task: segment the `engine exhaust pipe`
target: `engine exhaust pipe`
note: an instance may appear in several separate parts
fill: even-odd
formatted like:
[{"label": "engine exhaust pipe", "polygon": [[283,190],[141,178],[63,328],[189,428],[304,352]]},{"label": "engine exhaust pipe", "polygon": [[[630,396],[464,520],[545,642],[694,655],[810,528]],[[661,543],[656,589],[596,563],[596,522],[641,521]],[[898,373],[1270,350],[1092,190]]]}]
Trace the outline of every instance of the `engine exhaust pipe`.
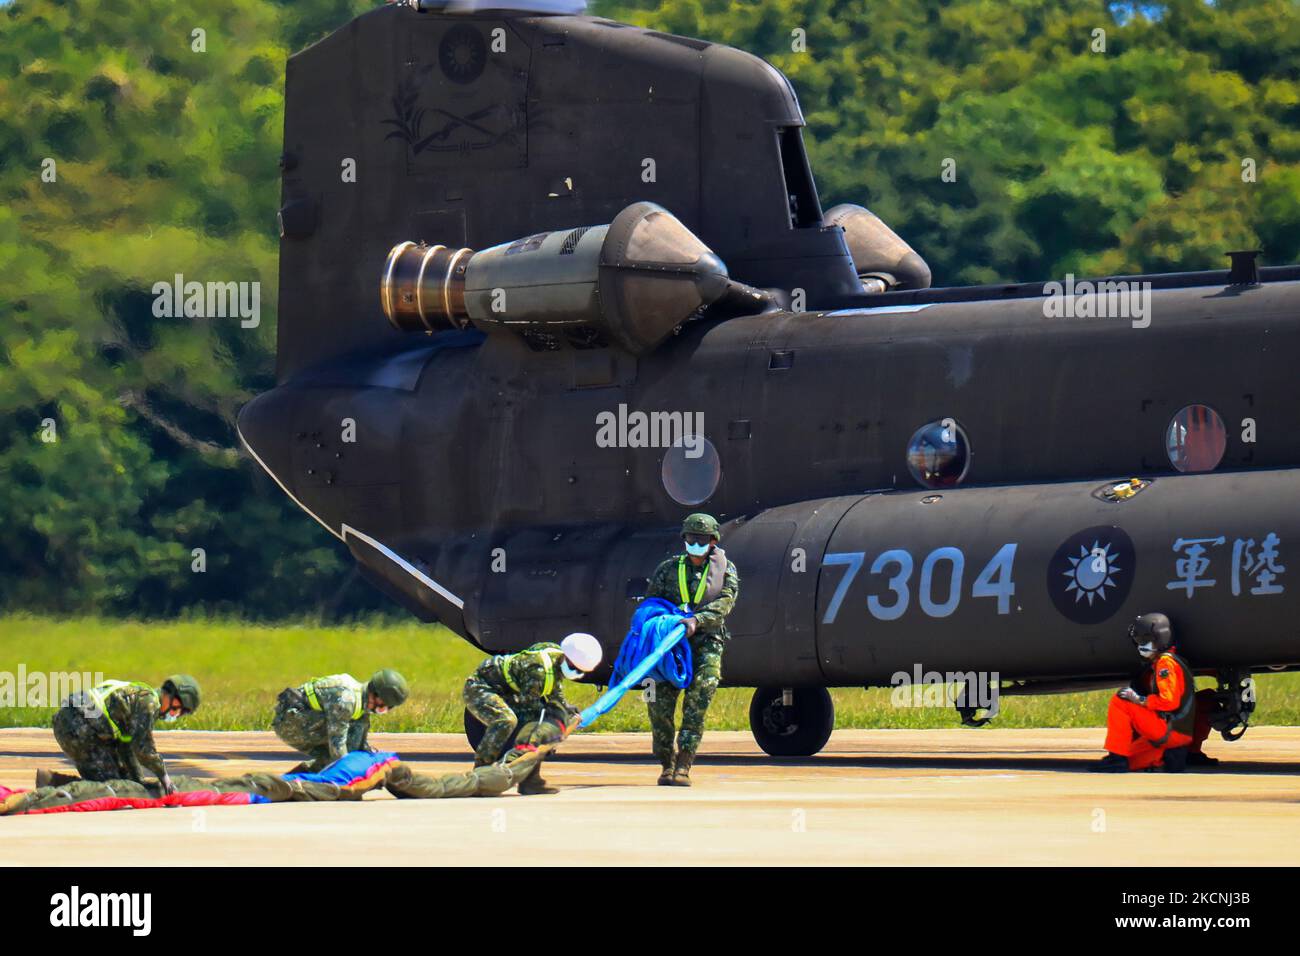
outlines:
[{"label": "engine exhaust pipe", "polygon": [[465,328],[469,323],[469,316],[465,306],[465,273],[473,251],[467,248],[454,250],[441,244],[426,246],[406,241],[393,247],[385,261],[380,288],[381,306],[390,323],[399,330],[409,332],[418,331],[433,332]]}]

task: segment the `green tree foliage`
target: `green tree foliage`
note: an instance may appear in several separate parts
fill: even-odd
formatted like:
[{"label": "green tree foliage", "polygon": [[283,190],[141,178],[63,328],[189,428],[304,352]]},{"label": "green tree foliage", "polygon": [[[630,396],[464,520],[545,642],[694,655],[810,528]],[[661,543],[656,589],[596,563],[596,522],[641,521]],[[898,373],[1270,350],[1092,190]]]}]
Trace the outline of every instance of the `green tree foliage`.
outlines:
[{"label": "green tree foliage", "polygon": [[[236,453],[233,420],[241,403],[272,383],[277,252],[278,158],[281,149],[286,38],[305,43],[352,14],[345,3],[316,4],[308,17],[288,16],[288,7],[259,0],[30,0],[0,8],[0,388],[0,604],[12,607],[167,614],[198,604],[268,616],[315,607],[335,595],[351,564],[343,552]],[[178,273],[200,281],[261,282],[261,324],[245,329],[239,320],[156,317],[152,287]],[[204,573],[195,573],[195,548],[203,549]]]},{"label": "green tree foliage", "polygon": [[[353,0],[13,0],[0,13],[0,605],[59,611],[172,614],[194,606],[260,616],[383,605],[364,588],[342,589],[351,563],[344,552],[235,451],[234,415],[244,401],[270,384],[273,366],[278,192],[284,58],[370,6]],[[1146,270],[1222,267],[1227,249],[1261,246],[1270,263],[1300,260],[1300,5],[1294,0],[1185,0],[1143,5],[1063,0],[672,0],[598,3],[591,12],[733,45],[764,56],[792,77],[808,120],[806,139],[825,206],[848,200],[872,207],[929,260],[941,285]],[[260,281],[262,322],[155,317],[153,286],[177,273],[202,281]],[[195,547],[205,549],[206,573],[191,573]],[[42,178],[45,160],[54,160],[56,180]],[[1253,165],[1256,182],[1243,181],[1243,162]]]},{"label": "green tree foliage", "polygon": [[[1300,7],[1294,0],[1179,0],[1157,4],[1109,4],[1095,0],[668,0],[598,4],[601,14],[664,30],[701,36],[760,54],[784,71],[795,84],[808,124],[805,137],[825,207],[846,200],[870,206],[929,260],[937,283],[947,285],[1105,273],[1226,267],[1228,249],[1262,247],[1267,262],[1286,263],[1300,259],[1296,212],[1300,154]],[[1243,182],[1243,160],[1253,160],[1257,182]],[[945,159],[955,164],[955,183],[940,178]]]}]

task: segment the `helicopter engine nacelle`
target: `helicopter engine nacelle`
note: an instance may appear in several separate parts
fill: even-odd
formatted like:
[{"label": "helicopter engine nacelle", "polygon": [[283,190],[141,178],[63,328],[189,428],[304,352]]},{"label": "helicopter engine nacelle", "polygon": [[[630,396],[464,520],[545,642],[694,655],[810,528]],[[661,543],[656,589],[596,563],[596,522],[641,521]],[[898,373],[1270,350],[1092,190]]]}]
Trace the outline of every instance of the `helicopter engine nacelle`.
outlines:
[{"label": "helicopter engine nacelle", "polygon": [[381,303],[390,322],[400,330],[429,332],[473,326],[485,332],[501,329],[565,332],[589,330],[636,354],[652,350],[679,325],[726,295],[735,299],[731,311],[758,311],[767,300],[766,294],[731,281],[723,262],[671,213],[654,203],[638,202],[624,209],[610,224],[539,233],[479,251],[402,243],[390,250],[381,281]]},{"label": "helicopter engine nacelle", "polygon": [[865,292],[872,292],[927,289],[931,283],[931,271],[921,256],[876,215],[864,207],[852,204],[840,204],[827,211],[823,221],[829,226],[841,226],[844,230],[846,242]]}]

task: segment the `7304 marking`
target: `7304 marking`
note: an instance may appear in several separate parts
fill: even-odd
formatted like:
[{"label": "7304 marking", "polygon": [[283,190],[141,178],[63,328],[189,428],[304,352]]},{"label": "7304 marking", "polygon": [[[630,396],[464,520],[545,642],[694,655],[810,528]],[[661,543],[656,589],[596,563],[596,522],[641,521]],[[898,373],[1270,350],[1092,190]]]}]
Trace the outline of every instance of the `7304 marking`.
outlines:
[{"label": "7304 marking", "polygon": [[[921,563],[916,593],[922,612],[933,618],[948,617],[956,611],[962,599],[966,560],[963,551],[956,547],[940,547],[930,552]],[[895,621],[907,612],[912,600],[911,580],[916,566],[912,554],[904,549],[891,549],[879,553],[869,565],[868,575],[885,578],[886,594],[868,596],[866,604],[871,616],[882,621]],[[998,615],[1009,614],[1016,589],[1013,577],[1013,566],[1017,543],[1006,543],[997,551],[972,582],[970,598],[996,598]],[[866,563],[866,551],[827,553],[822,561],[823,567],[842,566],[846,568],[837,585],[826,610],[823,624],[834,623],[850,587]],[[949,584],[947,592],[935,595],[935,570],[945,564],[949,567]]]}]

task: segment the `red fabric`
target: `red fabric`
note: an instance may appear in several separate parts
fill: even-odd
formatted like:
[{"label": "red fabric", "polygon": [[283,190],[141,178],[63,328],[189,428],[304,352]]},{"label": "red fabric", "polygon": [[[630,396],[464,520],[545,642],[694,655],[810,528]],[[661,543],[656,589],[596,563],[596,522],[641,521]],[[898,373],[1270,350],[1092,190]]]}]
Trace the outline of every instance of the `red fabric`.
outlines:
[{"label": "red fabric", "polygon": [[213,791],[194,791],[174,794],[160,798],[137,798],[109,797],[97,798],[59,806],[26,811],[29,815],[64,812],[88,812],[127,809],[142,809],[179,806],[185,807],[221,805],[246,805],[252,802],[250,793],[220,793]]}]

